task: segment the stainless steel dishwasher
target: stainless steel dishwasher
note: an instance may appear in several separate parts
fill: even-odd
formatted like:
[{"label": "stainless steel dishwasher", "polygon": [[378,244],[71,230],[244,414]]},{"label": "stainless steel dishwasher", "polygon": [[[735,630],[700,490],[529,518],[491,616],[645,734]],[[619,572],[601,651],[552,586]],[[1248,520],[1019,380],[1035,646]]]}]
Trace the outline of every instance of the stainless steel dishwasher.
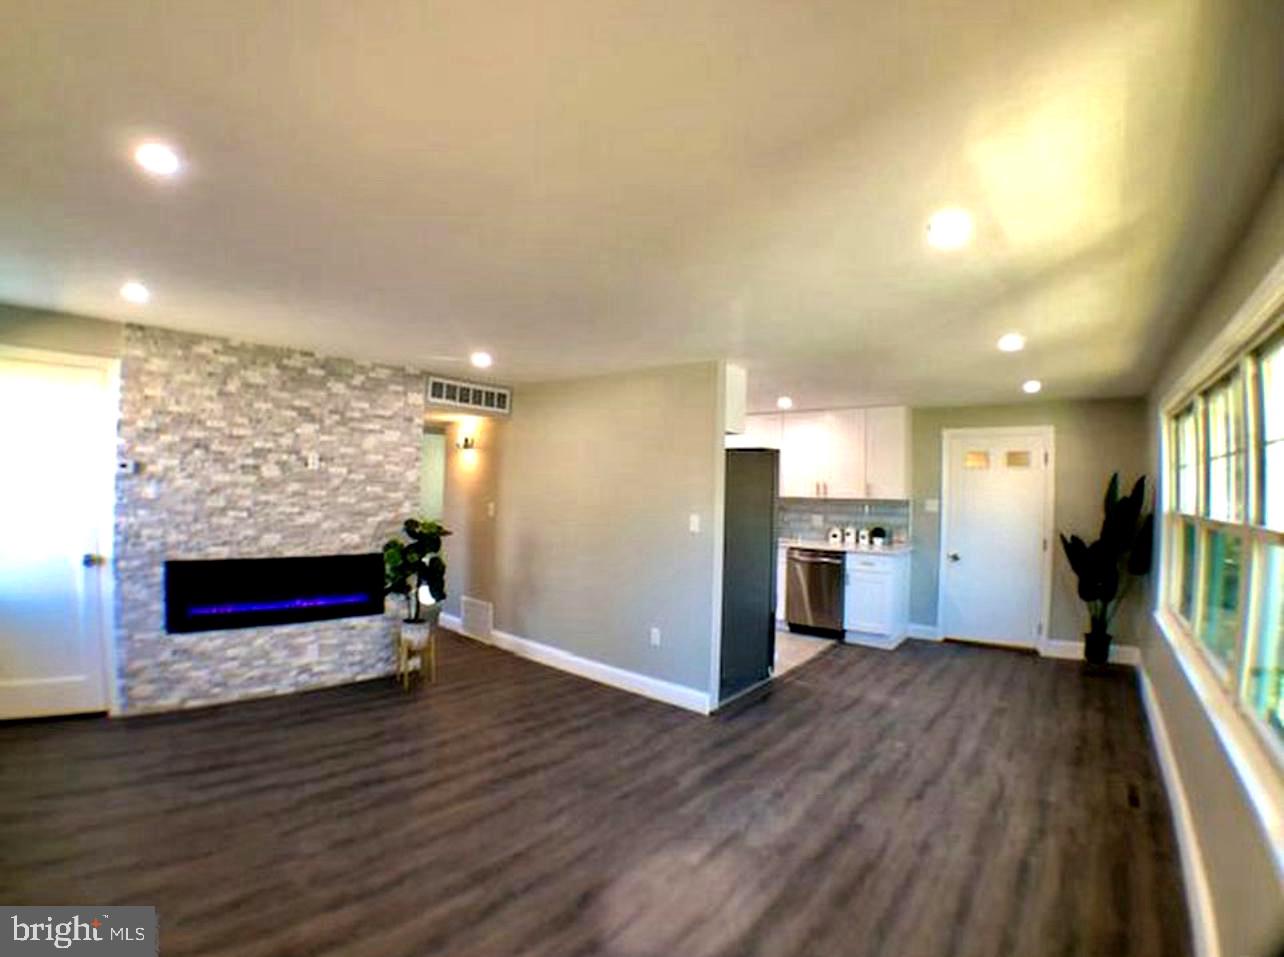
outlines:
[{"label": "stainless steel dishwasher", "polygon": [[812,629],[833,632],[842,632],[844,616],[844,553],[792,547],[787,551],[786,620],[792,630]]}]

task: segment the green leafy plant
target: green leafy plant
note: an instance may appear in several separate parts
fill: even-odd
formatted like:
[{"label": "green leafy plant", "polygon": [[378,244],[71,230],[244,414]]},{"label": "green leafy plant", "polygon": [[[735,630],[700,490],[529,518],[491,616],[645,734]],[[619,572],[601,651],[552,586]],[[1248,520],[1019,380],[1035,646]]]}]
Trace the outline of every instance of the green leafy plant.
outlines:
[{"label": "green leafy plant", "polygon": [[1090,619],[1090,630],[1085,637],[1085,659],[1097,663],[1108,661],[1111,636],[1108,631],[1111,622],[1135,580],[1149,574],[1152,564],[1154,520],[1153,512],[1144,512],[1146,496],[1146,476],[1141,476],[1126,496],[1119,495],[1119,476],[1116,472],[1109,482],[1103,504],[1103,520],[1097,539],[1089,544],[1078,536],[1061,534],[1060,539],[1068,561],[1078,580],[1078,596],[1087,605]]},{"label": "green leafy plant", "polygon": [[441,555],[443,538],[452,533],[438,522],[412,518],[404,521],[403,528],[407,540],[391,539],[383,547],[385,570],[385,593],[404,595],[408,603],[408,621],[421,621],[420,587],[426,585],[435,602],[442,602],[446,597],[445,580],[446,564]]}]

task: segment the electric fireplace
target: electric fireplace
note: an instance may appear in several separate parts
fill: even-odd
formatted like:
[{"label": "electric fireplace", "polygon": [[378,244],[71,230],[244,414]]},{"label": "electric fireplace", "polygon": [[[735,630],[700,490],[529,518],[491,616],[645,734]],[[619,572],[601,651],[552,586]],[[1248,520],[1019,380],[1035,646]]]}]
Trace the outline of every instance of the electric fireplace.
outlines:
[{"label": "electric fireplace", "polygon": [[254,559],[167,561],[164,567],[166,632],[183,633],[375,615],[384,612],[384,563],[381,553]]}]

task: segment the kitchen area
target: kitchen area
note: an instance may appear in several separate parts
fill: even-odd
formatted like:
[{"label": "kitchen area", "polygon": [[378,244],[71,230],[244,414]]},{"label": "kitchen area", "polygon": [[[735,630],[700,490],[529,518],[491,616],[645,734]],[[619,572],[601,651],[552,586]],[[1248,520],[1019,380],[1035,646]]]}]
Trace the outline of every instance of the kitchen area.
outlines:
[{"label": "kitchen area", "polygon": [[909,627],[910,543],[910,410],[903,406],[878,407],[746,415],[743,432],[726,436],[726,448],[761,448],[778,450],[779,471],[776,504],[776,639],[774,672],[778,676],[840,641],[891,650],[904,641]]}]

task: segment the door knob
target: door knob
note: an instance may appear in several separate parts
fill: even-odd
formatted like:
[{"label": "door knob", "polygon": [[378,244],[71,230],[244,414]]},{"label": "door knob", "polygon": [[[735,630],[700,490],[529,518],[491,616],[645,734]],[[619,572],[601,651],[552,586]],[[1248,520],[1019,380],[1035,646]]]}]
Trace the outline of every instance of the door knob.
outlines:
[{"label": "door knob", "polygon": [[961,559],[959,553],[955,552],[949,552],[947,558],[952,562],[957,562]]},{"label": "door knob", "polygon": [[105,565],[106,560],[103,555],[95,553],[85,553],[82,557],[82,566],[89,568]]}]

